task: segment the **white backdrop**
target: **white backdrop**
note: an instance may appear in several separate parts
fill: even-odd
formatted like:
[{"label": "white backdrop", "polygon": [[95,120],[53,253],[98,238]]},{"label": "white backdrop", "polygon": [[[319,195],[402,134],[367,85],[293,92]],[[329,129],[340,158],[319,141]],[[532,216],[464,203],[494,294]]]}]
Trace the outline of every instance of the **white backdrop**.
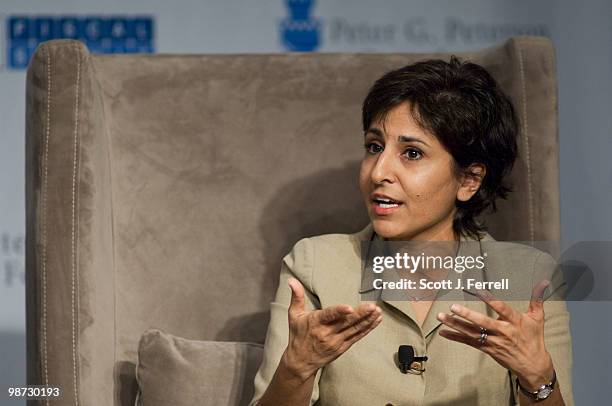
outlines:
[{"label": "white backdrop", "polygon": [[[83,0],[79,1],[57,0],[53,1],[3,0],[0,4],[0,301],[0,366],[10,361],[11,368],[0,368],[0,386],[25,384],[24,213],[24,165],[25,69],[11,69],[9,27],[10,18],[21,16],[33,19],[42,17],[115,18],[150,17],[153,22],[152,49],[161,53],[270,53],[294,50],[321,52],[375,52],[462,51],[494,45],[513,35],[543,35],[552,38],[557,52],[559,88],[562,235],[566,244],[583,240],[612,240],[612,159],[612,119],[609,96],[612,92],[612,3],[605,0],[576,1],[484,0],[351,0],[265,0],[251,1],[229,0],[189,0],[173,2],[154,0],[136,2]],[[612,392],[605,380],[608,362],[612,360],[612,327],[609,303],[570,303],[575,358],[574,389],[578,404],[601,404],[612,396]],[[598,317],[603,323],[593,324]]]}]

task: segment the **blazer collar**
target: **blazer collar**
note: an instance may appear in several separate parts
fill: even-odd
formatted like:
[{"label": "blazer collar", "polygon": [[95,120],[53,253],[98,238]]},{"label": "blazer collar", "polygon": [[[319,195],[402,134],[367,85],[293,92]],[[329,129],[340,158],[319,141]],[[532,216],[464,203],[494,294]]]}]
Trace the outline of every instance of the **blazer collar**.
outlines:
[{"label": "blazer collar", "polygon": [[[398,310],[410,319],[415,326],[421,330],[423,337],[427,337],[442,324],[437,320],[436,315],[441,312],[449,313],[450,304],[459,303],[469,307],[469,302],[473,302],[476,292],[465,289],[461,290],[440,291],[433,303],[421,327],[418,322],[412,306],[408,300],[391,300],[389,293],[385,291],[375,291],[372,287],[373,278],[377,277],[370,269],[366,269],[362,254],[362,277],[360,294],[364,300],[372,300],[381,301]],[[481,255],[485,258],[485,267],[481,270],[473,270],[459,274],[453,274],[453,279],[460,278],[464,281],[462,286],[466,286],[465,279],[470,278],[480,281],[487,281],[487,275],[486,271],[487,267],[486,256],[481,241],[495,241],[491,235],[485,232],[483,236],[479,239],[461,236],[459,245],[458,256],[470,256],[475,257]],[[365,227],[355,234],[363,249],[367,249],[369,241],[383,241],[374,230],[371,222]]]}]

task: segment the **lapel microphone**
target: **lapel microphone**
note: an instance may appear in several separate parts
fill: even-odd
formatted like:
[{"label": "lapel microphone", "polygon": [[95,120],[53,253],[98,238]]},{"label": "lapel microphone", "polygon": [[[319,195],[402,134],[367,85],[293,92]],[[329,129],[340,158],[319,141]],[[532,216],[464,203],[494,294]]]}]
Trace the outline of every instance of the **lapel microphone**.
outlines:
[{"label": "lapel microphone", "polygon": [[428,356],[415,356],[413,346],[407,345],[400,345],[398,351],[398,355],[399,367],[402,373],[406,373],[410,370],[420,373],[424,372],[423,362],[428,360]]}]

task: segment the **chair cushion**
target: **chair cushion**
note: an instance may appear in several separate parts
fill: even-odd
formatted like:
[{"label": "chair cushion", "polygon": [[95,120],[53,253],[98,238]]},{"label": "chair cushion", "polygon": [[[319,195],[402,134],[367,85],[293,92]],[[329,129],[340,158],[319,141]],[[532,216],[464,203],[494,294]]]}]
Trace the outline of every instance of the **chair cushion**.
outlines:
[{"label": "chair cushion", "polygon": [[136,404],[142,406],[173,405],[177,406],[202,404],[221,405],[247,405],[253,394],[253,380],[262,359],[263,348],[260,344],[241,342],[197,341],[174,336],[158,329],[149,329],[142,334],[139,344],[136,375],[139,386],[139,392]]}]

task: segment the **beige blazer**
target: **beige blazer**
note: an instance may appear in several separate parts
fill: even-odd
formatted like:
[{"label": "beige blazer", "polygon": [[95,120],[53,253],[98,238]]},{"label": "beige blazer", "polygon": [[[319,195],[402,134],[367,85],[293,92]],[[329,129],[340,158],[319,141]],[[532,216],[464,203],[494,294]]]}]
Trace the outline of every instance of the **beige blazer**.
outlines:
[{"label": "beige blazer", "polygon": [[[318,371],[310,403],[324,406],[447,405],[484,406],[518,405],[518,398],[512,374],[483,352],[464,344],[447,340],[438,334],[441,323],[435,318],[438,312],[449,312],[449,305],[456,302],[496,318],[497,316],[480,300],[435,300],[422,327],[417,323],[410,302],[386,300],[384,295],[377,300],[383,314],[382,323],[338,358]],[[306,305],[308,309],[323,308],[338,304],[359,305],[362,298],[361,242],[377,238],[370,224],[356,234],[332,234],[301,239],[283,260],[277,294],[270,306],[271,316],[265,343],[263,360],[254,381],[255,390],[251,406],[262,396],[273,376],[288,340],[288,308],[291,292],[287,284],[288,278],[294,277],[301,281],[306,291]],[[525,273],[525,280],[531,283],[533,274],[543,275],[555,266],[551,256],[534,248],[516,243],[497,242],[487,233],[480,242],[473,240],[467,247],[476,247],[487,253],[484,280],[494,280],[515,270]],[[545,343],[554,363],[559,387],[568,406],[573,405],[572,384],[572,347],[569,326],[569,316],[564,301],[545,300]],[[412,345],[417,355],[425,354],[429,357],[423,374],[402,373],[397,366],[397,348],[406,344]],[[527,310],[528,300],[507,302],[522,312]]]}]

